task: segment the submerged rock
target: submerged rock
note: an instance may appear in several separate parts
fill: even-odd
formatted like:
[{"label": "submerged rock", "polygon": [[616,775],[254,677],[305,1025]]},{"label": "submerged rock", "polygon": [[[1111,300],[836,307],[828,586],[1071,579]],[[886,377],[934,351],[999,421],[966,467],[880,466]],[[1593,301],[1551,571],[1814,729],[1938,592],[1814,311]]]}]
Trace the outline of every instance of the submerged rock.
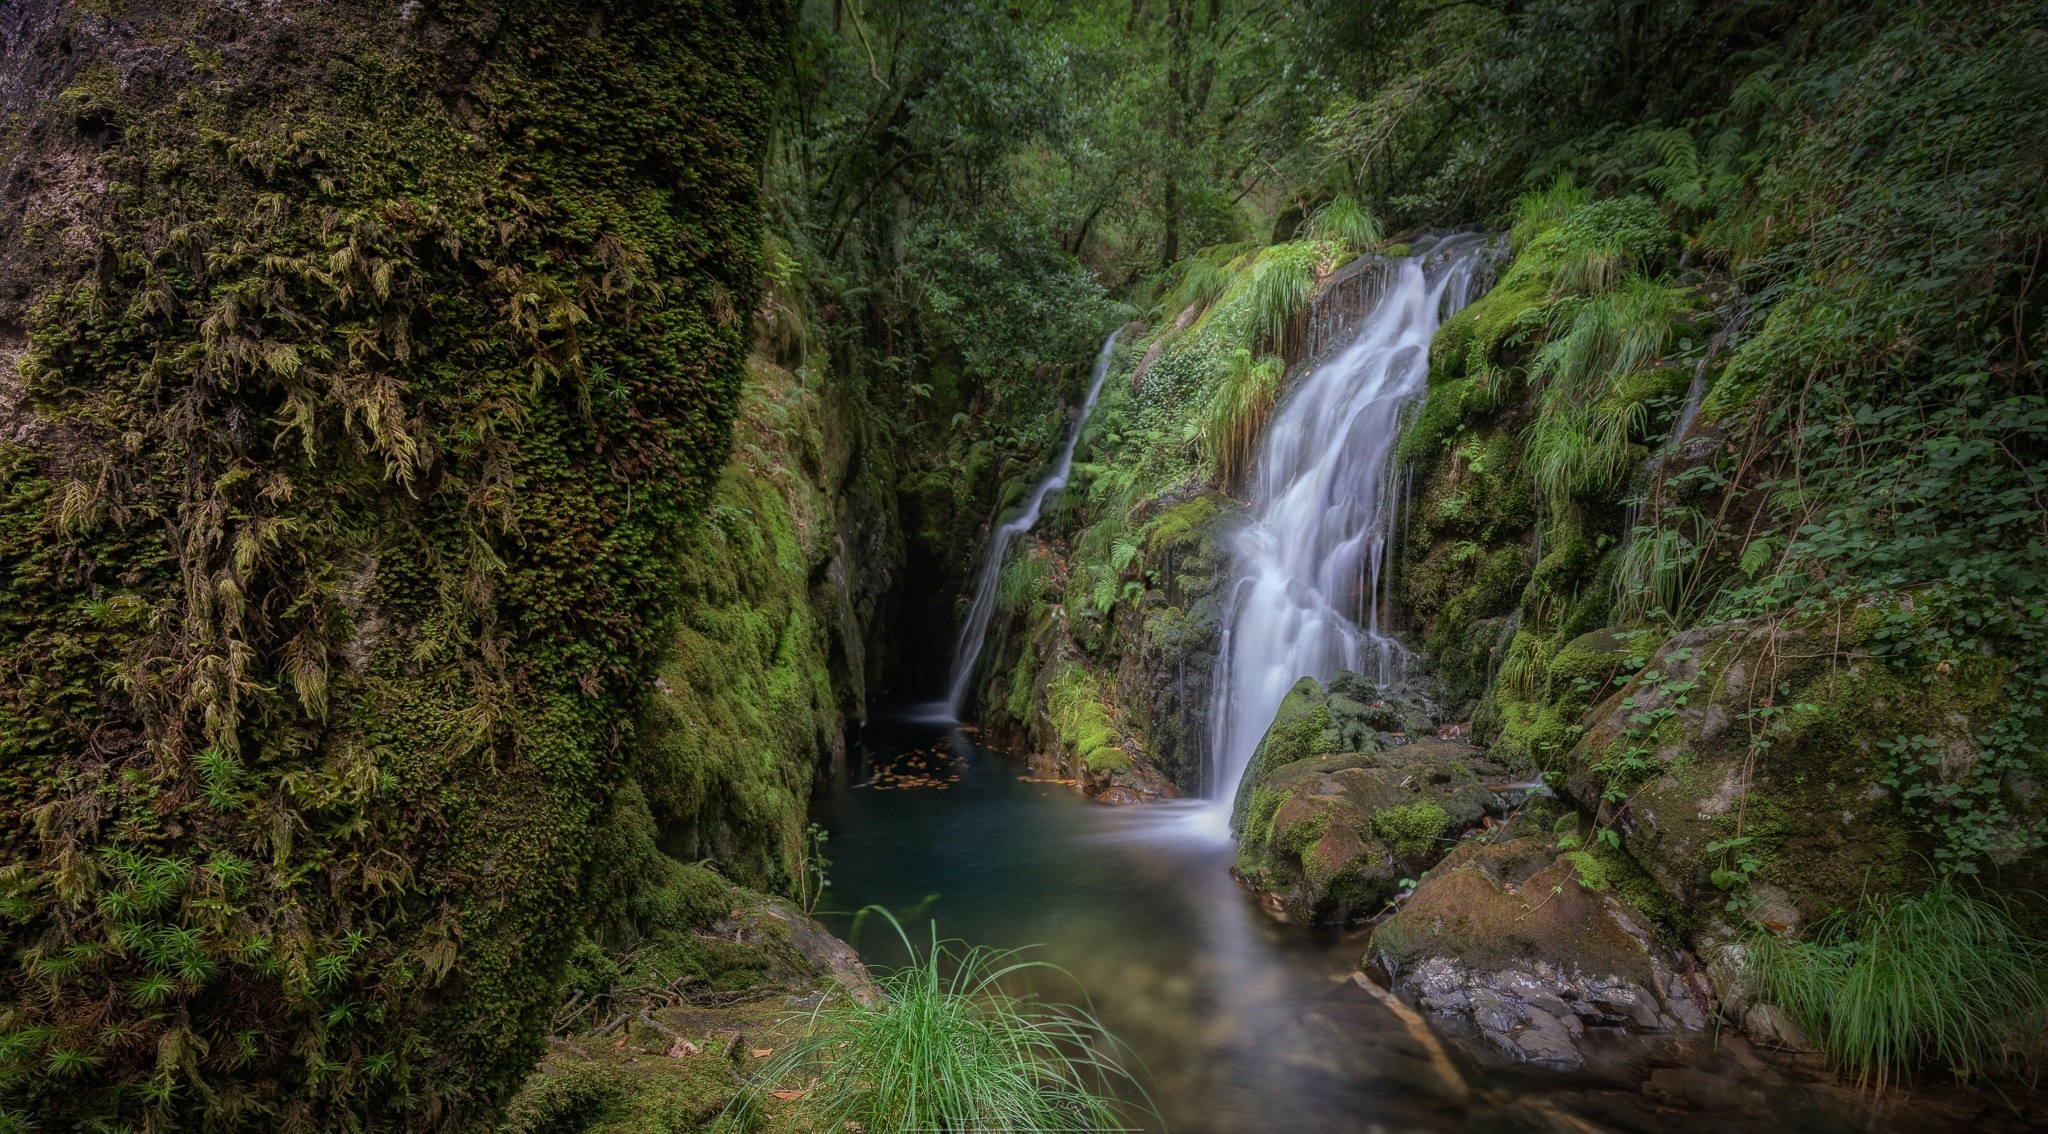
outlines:
[{"label": "submerged rock", "polygon": [[1502,839],[1469,839],[1446,857],[1371,938],[1366,960],[1383,972],[1394,991],[1438,1016],[1468,1022],[1489,1045],[1516,1059],[1567,1069],[1585,1064],[1579,1045],[1590,1026],[1653,1034],[1702,1030],[1711,1010],[1689,957],[1666,946],[1648,918],[1616,889],[1615,862],[1575,847],[1576,837],[1554,840],[1523,818],[1501,829]]},{"label": "submerged rock", "polygon": [[1339,673],[1327,689],[1306,677],[1288,694],[1253,759],[1238,794],[1235,819],[1241,838],[1235,873],[1274,906],[1301,923],[1340,921],[1377,913],[1397,891],[1403,878],[1420,873],[1463,833],[1506,809],[1493,787],[1506,773],[1480,750],[1459,740],[1411,736],[1432,726],[1415,706],[1379,698],[1355,674]]}]

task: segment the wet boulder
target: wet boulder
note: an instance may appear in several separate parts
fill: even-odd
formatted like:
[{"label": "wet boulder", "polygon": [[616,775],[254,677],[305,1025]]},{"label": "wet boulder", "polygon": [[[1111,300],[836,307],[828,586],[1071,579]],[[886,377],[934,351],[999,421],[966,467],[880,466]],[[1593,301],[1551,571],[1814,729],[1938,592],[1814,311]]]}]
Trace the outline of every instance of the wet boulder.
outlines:
[{"label": "wet boulder", "polygon": [[1375,929],[1365,959],[1396,992],[1431,1013],[1467,1026],[1481,1041],[1513,1059],[1570,1070],[1586,1063],[1580,1046],[1590,1027],[1662,1034],[1700,1031],[1710,1015],[1705,985],[1687,956],[1665,944],[1653,923],[1622,891],[1655,893],[1620,857],[1578,849],[1576,835],[1561,838],[1520,818],[1486,837],[1468,839],[1436,866],[1395,914]]},{"label": "wet boulder", "polygon": [[1507,772],[1463,741],[1409,736],[1409,710],[1376,697],[1352,675],[1340,675],[1328,689],[1306,678],[1290,692],[1255,755],[1238,795],[1235,813],[1241,846],[1234,871],[1275,909],[1302,923],[1343,922],[1381,912],[1406,878],[1422,873],[1466,832],[1505,811],[1499,790]]}]

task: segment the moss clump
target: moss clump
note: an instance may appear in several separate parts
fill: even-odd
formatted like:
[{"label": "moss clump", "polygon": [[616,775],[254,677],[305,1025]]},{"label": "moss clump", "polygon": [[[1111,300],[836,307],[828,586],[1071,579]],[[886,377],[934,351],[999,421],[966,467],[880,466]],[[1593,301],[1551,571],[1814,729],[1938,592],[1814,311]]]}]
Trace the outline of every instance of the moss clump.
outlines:
[{"label": "moss clump", "polygon": [[1329,830],[1332,818],[1332,811],[1325,809],[1289,824],[1285,828],[1274,832],[1272,840],[1274,846],[1298,858],[1306,858],[1310,850]]},{"label": "moss clump", "polygon": [[[0,768],[7,901],[0,913],[0,1105],[61,1125],[239,1130],[456,1128],[490,1115],[538,1052],[563,961],[596,896],[587,872],[628,739],[679,609],[678,557],[726,459],[758,261],[758,159],[778,25],[725,3],[297,5],[289,18],[171,0],[112,25],[76,96],[48,110],[90,119],[43,125],[106,140],[90,259],[47,265],[21,366],[34,425],[0,448]],[[41,1071],[59,1050],[91,1061],[90,1078],[59,1081]],[[196,62],[107,81],[108,68],[162,55]]]},{"label": "moss clump", "polygon": [[1380,809],[1372,814],[1370,824],[1373,834],[1386,841],[1399,853],[1405,855],[1419,855],[1433,849],[1436,840],[1449,826],[1449,816],[1441,806],[1427,799],[1400,806]]},{"label": "moss clump", "polygon": [[1093,674],[1079,664],[1067,663],[1048,684],[1046,700],[1048,715],[1061,742],[1088,772],[1096,776],[1106,776],[1131,767],[1130,757],[1124,750],[1122,736],[1110,714],[1103,692]]},{"label": "moss clump", "polygon": [[710,504],[708,519],[693,532],[681,556],[681,592],[687,614],[661,666],[635,741],[632,766],[651,807],[662,851],[680,860],[715,859],[734,880],[770,889],[788,879],[799,850],[809,787],[818,767],[842,742],[841,693],[831,668],[838,627],[835,593],[813,593],[812,575],[833,556],[830,487],[817,483],[816,456],[823,447],[823,406],[786,372],[758,362],[751,367],[734,450]]}]

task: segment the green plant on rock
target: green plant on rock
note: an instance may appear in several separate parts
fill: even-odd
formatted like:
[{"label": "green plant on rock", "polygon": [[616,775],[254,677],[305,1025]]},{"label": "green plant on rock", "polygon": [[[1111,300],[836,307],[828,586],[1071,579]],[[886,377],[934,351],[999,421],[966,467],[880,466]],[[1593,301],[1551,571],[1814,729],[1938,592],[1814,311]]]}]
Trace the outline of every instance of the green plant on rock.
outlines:
[{"label": "green plant on rock", "polygon": [[1146,1097],[1121,1044],[1084,1008],[1045,1002],[1017,989],[1035,979],[1066,975],[1054,965],[1022,959],[1016,950],[992,950],[939,939],[934,925],[930,942],[920,950],[886,909],[869,908],[890,923],[911,961],[876,977],[871,998],[832,994],[804,1020],[804,1038],[779,1049],[725,1113],[742,1128],[766,1107],[769,1091],[795,1091],[794,1107],[811,1128],[832,1132],[944,1130],[1071,1134],[1122,1128],[1129,1107],[1117,1095]]},{"label": "green plant on rock", "polygon": [[1803,941],[1788,942],[1764,933],[1751,939],[1752,969],[1765,999],[1787,1010],[1836,1065],[1862,1085],[1880,1090],[1908,1083],[1926,1069],[1942,1069],[1964,1079],[2033,1067],[2041,1053],[2043,1018],[2048,1012],[2048,953],[2041,942],[2023,934],[2004,905],[1967,893],[1946,877],[1921,894],[1889,898],[1867,896],[1859,908],[1818,923]]},{"label": "green plant on rock", "polygon": [[1267,419],[1277,403],[1279,382],[1285,363],[1277,356],[1271,355],[1255,360],[1250,349],[1240,348],[1225,356],[1223,368],[1207,405],[1201,428],[1205,453],[1218,471],[1219,480],[1226,486],[1237,484],[1248,470]]},{"label": "green plant on rock", "polygon": [[1305,226],[1310,240],[1346,245],[1355,251],[1363,251],[1379,242],[1383,234],[1379,222],[1353,195],[1339,195],[1316,209],[1310,216]]},{"label": "green plant on rock", "polygon": [[1449,816],[1441,806],[1432,801],[1419,800],[1410,803],[1375,811],[1369,821],[1372,834],[1387,841],[1399,854],[1418,855],[1430,851],[1449,826]]}]

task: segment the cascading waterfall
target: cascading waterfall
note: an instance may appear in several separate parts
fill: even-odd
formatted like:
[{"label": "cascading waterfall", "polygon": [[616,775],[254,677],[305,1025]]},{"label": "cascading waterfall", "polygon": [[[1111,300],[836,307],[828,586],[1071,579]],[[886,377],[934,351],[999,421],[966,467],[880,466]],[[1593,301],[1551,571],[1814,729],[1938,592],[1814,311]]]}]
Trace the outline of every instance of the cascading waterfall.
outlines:
[{"label": "cascading waterfall", "polygon": [[1384,629],[1384,578],[1395,492],[1390,476],[1403,403],[1426,388],[1428,347],[1441,319],[1464,305],[1488,241],[1482,236],[1447,237],[1423,254],[1389,263],[1378,301],[1352,343],[1298,382],[1268,423],[1254,474],[1252,513],[1234,541],[1234,581],[1224,621],[1211,713],[1211,797],[1228,804],[1259,741],[1289,689],[1304,675],[1326,681],[1337,668],[1356,670],[1384,687],[1404,678],[1408,654]]},{"label": "cascading waterfall", "polygon": [[987,557],[956,643],[949,680],[946,707],[948,715],[956,720],[965,706],[965,700],[995,607],[999,579],[1007,550],[1017,537],[1034,527],[1047,500],[1066,486],[1079,440],[1093,410],[1109,369],[1119,330],[1111,333],[1100,348],[1078,417],[1050,473],[1033,490],[1021,512],[996,528],[990,540]]}]

